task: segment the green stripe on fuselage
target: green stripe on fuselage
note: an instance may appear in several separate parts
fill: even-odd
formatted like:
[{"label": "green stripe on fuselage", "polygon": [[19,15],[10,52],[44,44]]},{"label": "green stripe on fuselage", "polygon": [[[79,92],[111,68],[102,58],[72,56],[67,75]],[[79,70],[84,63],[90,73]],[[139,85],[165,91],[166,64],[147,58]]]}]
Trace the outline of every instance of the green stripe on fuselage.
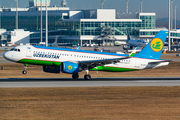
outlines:
[{"label": "green stripe on fuselage", "polygon": [[125,68],[115,67],[110,67],[102,66],[98,66],[98,67],[90,69],[92,71],[102,71],[115,72],[120,72],[133,71],[137,71],[138,69]]},{"label": "green stripe on fuselage", "polygon": [[18,61],[18,63],[31,64],[38,65],[42,65],[55,66],[60,66],[61,64],[61,62],[49,61],[40,60],[28,59],[22,59]]},{"label": "green stripe on fuselage", "polygon": [[[61,64],[61,62],[49,61],[40,60],[28,59],[22,59],[17,62],[19,63],[29,64],[40,65],[55,66],[60,66]],[[101,71],[116,72],[120,72],[133,71],[137,71],[138,69],[125,68],[115,67],[102,66],[98,66],[98,67],[90,69],[90,71]]]}]

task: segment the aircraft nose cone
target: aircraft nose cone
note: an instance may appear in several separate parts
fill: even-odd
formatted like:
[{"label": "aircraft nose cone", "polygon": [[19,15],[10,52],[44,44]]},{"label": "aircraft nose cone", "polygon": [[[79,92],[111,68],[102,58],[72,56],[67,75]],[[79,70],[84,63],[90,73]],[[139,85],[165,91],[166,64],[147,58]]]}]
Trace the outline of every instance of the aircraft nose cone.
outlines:
[{"label": "aircraft nose cone", "polygon": [[7,59],[7,53],[6,51],[3,55],[4,58]]},{"label": "aircraft nose cone", "polygon": [[12,54],[8,53],[10,52],[5,52],[3,55],[3,57],[7,60],[12,61],[12,56],[13,58]]}]

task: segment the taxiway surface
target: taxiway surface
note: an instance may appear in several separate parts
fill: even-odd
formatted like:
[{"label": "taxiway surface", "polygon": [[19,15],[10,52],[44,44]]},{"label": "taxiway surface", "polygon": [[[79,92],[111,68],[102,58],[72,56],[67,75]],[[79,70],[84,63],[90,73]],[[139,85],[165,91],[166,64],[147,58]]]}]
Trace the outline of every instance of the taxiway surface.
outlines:
[{"label": "taxiway surface", "polygon": [[78,80],[73,80],[70,78],[18,78],[4,79],[0,79],[0,88],[9,88],[34,87],[118,87],[137,86],[180,86],[180,77],[171,77],[167,78],[163,77],[147,77],[143,78],[94,78],[88,81],[81,78]]}]

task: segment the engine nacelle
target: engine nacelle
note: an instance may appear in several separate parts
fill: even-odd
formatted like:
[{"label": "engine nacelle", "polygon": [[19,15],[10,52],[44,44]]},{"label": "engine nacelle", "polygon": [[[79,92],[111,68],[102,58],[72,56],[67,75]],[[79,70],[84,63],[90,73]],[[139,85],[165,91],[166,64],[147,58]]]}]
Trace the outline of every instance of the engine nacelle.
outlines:
[{"label": "engine nacelle", "polygon": [[80,72],[80,68],[78,63],[68,62],[63,62],[61,65],[61,69],[63,73],[75,74],[79,74],[77,73]]},{"label": "engine nacelle", "polygon": [[55,73],[60,73],[60,67],[52,66],[43,66],[43,70],[44,72]]}]

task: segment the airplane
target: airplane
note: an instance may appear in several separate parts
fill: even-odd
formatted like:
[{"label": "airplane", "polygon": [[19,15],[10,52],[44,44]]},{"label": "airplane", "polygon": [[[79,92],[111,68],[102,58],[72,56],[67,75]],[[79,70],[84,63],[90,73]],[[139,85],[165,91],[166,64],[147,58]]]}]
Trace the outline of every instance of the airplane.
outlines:
[{"label": "airplane", "polygon": [[55,41],[54,43],[49,43],[48,46],[53,47],[57,47],[61,45],[72,45],[72,43],[57,43],[58,39],[58,36],[56,36]]},{"label": "airplane", "polygon": [[126,50],[130,50],[128,49],[132,50],[134,46],[135,47],[138,47],[136,46],[143,47],[144,47],[149,43],[145,40],[135,40],[131,39],[130,35],[127,29],[127,41],[126,42],[124,41],[115,41],[115,45],[123,45],[123,49]]},{"label": "airplane", "polygon": [[[57,43],[58,37],[59,36],[56,36],[55,41],[54,43],[49,43],[48,46],[53,47],[58,47],[60,45],[72,45],[72,43]],[[76,48],[79,49],[82,47],[80,46],[78,47]]]},{"label": "airplane", "polygon": [[3,57],[8,60],[11,61],[18,63],[21,63],[25,65],[24,69],[22,73],[25,74],[27,73],[26,69],[28,64],[41,65],[43,66],[43,71],[45,72],[54,73],[58,73],[62,72],[63,73],[72,74],[72,78],[74,79],[78,79],[79,77],[78,73],[84,70],[87,73],[84,75],[84,79],[89,80],[91,79],[91,75],[89,75],[89,71],[98,71],[117,72],[121,72],[134,71],[159,67],[168,65],[170,61],[160,59],[165,42],[168,32],[169,31],[161,31],[147,44],[149,45],[145,46],[143,50],[136,54],[134,51],[131,55],[127,54],[120,54],[104,52],[91,51],[74,49],[60,48],[53,47],[37,46],[27,45],[17,46],[8,51],[3,54]]}]

